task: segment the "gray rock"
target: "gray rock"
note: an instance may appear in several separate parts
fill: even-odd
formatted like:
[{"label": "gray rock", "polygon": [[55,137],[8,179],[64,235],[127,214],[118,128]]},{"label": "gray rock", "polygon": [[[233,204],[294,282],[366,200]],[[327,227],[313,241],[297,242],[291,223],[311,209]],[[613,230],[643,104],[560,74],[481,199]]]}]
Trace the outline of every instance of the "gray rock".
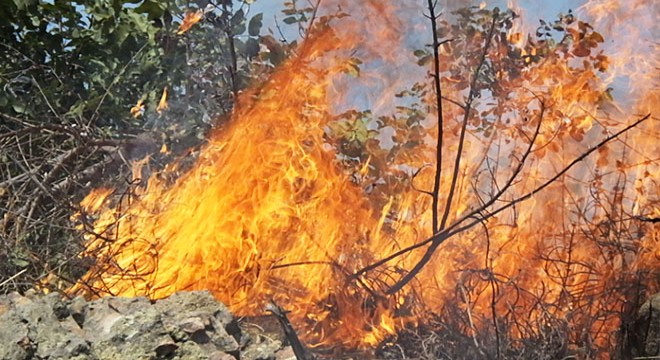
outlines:
[{"label": "gray rock", "polygon": [[33,294],[23,297],[15,293],[7,296],[3,303],[8,304],[9,309],[0,316],[0,321],[3,325],[0,331],[0,343],[5,344],[0,351],[0,358],[5,359],[50,358],[70,358],[75,354],[80,354],[89,350],[87,343],[75,330],[77,326],[69,316],[67,305],[58,294],[50,294],[43,297],[39,297]]},{"label": "gray rock", "polygon": [[232,360],[239,359],[287,359],[286,352],[275,355],[282,347],[281,341],[264,340],[257,342],[254,335],[244,335],[225,305],[215,300],[208,291],[179,293],[154,303],[145,298],[124,298],[110,297],[88,302],[81,298],[66,301],[57,294],[41,296],[32,291],[24,297],[16,293],[0,296],[0,360],[45,359],[107,360],[118,359],[192,359]]},{"label": "gray rock", "polygon": [[297,358],[291,346],[288,346],[276,352],[275,355],[276,360],[297,360]]},{"label": "gray rock", "polygon": [[81,329],[84,323],[87,311],[87,303],[83,298],[79,296],[70,301],[69,307],[69,311],[71,316]]},{"label": "gray rock", "polygon": [[0,341],[4,346],[0,346],[0,359],[28,359],[32,357],[36,349],[29,336],[28,324],[22,321],[21,317],[16,313],[11,310],[3,313],[0,317]]},{"label": "gray rock", "polygon": [[263,336],[258,336],[258,342],[251,342],[246,348],[241,351],[241,360],[277,360],[276,352],[282,348],[282,342]]},{"label": "gray rock", "polygon": [[636,320],[633,325],[631,337],[631,346],[636,357],[656,357],[660,356],[660,293],[655,295],[642,305],[638,311]]},{"label": "gray rock", "polygon": [[[188,338],[210,353],[215,351],[230,352],[235,352],[239,350],[237,339],[241,333],[230,335],[227,330],[235,321],[225,305],[215,300],[207,290],[199,292],[183,292],[175,294],[168,298],[158,302],[153,306],[163,314],[163,324],[173,338],[182,337]],[[178,329],[182,330],[185,335],[181,334]],[[183,313],[181,309],[187,309]]]}]

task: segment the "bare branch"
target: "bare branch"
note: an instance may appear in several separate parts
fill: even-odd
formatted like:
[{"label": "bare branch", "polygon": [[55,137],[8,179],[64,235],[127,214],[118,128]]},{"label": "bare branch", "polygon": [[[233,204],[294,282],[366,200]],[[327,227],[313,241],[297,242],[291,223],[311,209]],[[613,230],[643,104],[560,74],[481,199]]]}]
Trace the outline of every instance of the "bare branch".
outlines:
[{"label": "bare branch", "polygon": [[442,101],[442,92],[440,78],[439,49],[440,43],[439,44],[435,11],[435,4],[433,0],[428,0],[428,6],[430,14],[429,18],[431,22],[432,29],[433,43],[434,71],[433,78],[437,112],[437,125],[436,164],[432,194],[432,232],[435,233],[440,229],[438,222],[439,200],[439,192],[441,184],[442,167],[444,127]]},{"label": "bare branch", "polygon": [[[585,159],[594,152],[613,140],[637,126],[646,120],[649,119],[651,114],[649,113],[636,121],[617,132],[605,138],[600,142],[590,148],[572,161],[560,171],[541,185],[526,194],[511,201],[505,205],[489,213],[486,218],[487,219],[517,204],[530,198],[544,189],[556,181],[573,167],[577,164]],[[471,222],[467,225],[459,227],[455,227],[458,225],[481,211],[473,211],[473,212],[465,216],[455,223],[454,227],[455,229],[450,232],[450,236],[468,229],[477,224],[475,222]]]},{"label": "bare branch", "polygon": [[[636,127],[651,117],[649,113],[619,131],[609,136],[590,148],[566,166],[554,176],[544,183],[526,194],[513,200],[499,208],[485,215],[481,215],[504,193],[503,189],[498,192],[499,196],[493,196],[490,201],[460,218],[444,229],[423,241],[399,250],[392,254],[361,269],[353,274],[354,279],[385,264],[405,254],[425,246],[431,244],[429,248],[435,250],[441,243],[455,235],[471,228],[478,224],[515,205],[528,199],[543,190],[562,176],[580,162],[596,151],[625,133]],[[387,294],[393,294],[402,288],[410,279],[406,276],[388,290]],[[428,256],[425,256],[418,264],[425,262],[420,266],[414,266],[420,270],[431,258],[432,252],[427,251]],[[522,158],[520,163],[514,174],[518,175],[524,162]],[[512,176],[507,183],[512,183],[516,176]],[[475,219],[465,224],[463,224],[470,219]]]},{"label": "bare branch", "polygon": [[467,126],[473,102],[477,94],[476,85],[482,68],[486,62],[487,55],[494,35],[494,32],[498,17],[497,13],[495,13],[489,30],[479,64],[475,70],[471,83],[468,98],[465,104],[464,115],[461,130],[459,137],[459,142],[453,171],[451,183],[442,218],[439,228],[434,230],[437,232],[439,230],[444,229],[449,216],[457,182],[459,176],[460,166],[463,150]]},{"label": "bare branch", "polygon": [[[477,94],[476,87],[480,71],[485,63],[492,40],[498,17],[496,13],[492,20],[481,57],[478,65],[474,72],[470,87],[470,91],[466,102],[460,135],[458,147],[453,170],[450,187],[440,224],[437,223],[437,211],[440,183],[441,169],[441,152],[442,142],[440,137],[442,134],[441,129],[442,123],[439,124],[437,159],[437,167],[433,193],[433,221],[435,233],[444,229],[449,216],[457,182],[459,177],[460,166],[468,123],[472,104]],[[431,259],[438,246],[445,240],[443,239],[432,243],[418,263],[385,293],[389,295],[393,294],[397,292],[410,281],[414,278]],[[436,46],[434,55],[438,57],[438,51]],[[438,102],[442,102],[440,93],[438,97]],[[439,83],[439,76],[436,76],[436,83]],[[436,37],[433,44],[437,43]],[[434,30],[434,36],[437,36]]]}]

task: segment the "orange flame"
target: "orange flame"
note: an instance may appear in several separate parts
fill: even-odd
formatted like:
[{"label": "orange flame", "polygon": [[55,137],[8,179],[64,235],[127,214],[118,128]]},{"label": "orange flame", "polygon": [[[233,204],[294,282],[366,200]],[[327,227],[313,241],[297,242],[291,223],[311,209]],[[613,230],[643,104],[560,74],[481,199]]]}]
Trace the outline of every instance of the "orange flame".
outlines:
[{"label": "orange flame", "polygon": [[195,11],[190,11],[186,13],[183,20],[178,29],[177,34],[178,35],[184,34],[186,32],[201,20],[204,16],[203,10],[199,10]]},{"label": "orange flame", "polygon": [[[512,338],[525,338],[563,318],[578,344],[584,335],[604,350],[613,344],[610,334],[620,323],[615,311],[627,306],[630,288],[621,283],[638,271],[658,272],[660,229],[636,222],[635,217],[658,210],[659,132],[657,121],[617,143],[613,143],[525,201],[484,221],[484,228],[476,226],[456,234],[440,246],[434,258],[409,285],[392,297],[382,294],[424,256],[414,250],[356,278],[350,276],[371,263],[430,237],[430,198],[418,189],[432,189],[432,171],[424,170],[434,162],[435,151],[421,144],[415,153],[399,152],[387,164],[392,170],[375,184],[361,183],[382,160],[368,155],[350,178],[325,138],[334,126],[349,134],[342,145],[349,154],[353,142],[382,143],[372,151],[387,152],[387,136],[369,139],[370,121],[362,121],[356,109],[370,108],[373,116],[412,109],[399,104],[401,91],[424,81],[428,69],[418,66],[407,35],[429,30],[402,20],[424,10],[411,5],[393,5],[374,0],[355,5],[340,2],[351,17],[323,18],[294,57],[283,64],[263,87],[242,94],[229,126],[213,133],[194,166],[173,184],[157,174],[135,195],[108,202],[109,191],[92,192],[83,202],[98,217],[88,238],[87,253],[97,257],[97,264],[70,292],[161,298],[181,290],[208,289],[239,314],[261,313],[270,298],[292,311],[293,321],[306,329],[305,338],[312,345],[374,346],[406,324],[416,323],[424,310],[465,312],[475,333],[495,322],[516,319],[518,326],[510,328]],[[541,121],[538,139],[525,167],[499,202],[508,202],[538,187],[601,138],[628,123],[630,118],[603,113],[601,96],[617,77],[607,78],[591,65],[576,60],[597,50],[599,37],[584,29],[594,42],[565,55],[534,60],[538,50],[513,32],[506,36],[529,58],[527,70],[501,79],[513,99],[526,103],[526,111],[494,109],[496,138],[475,130],[467,133],[453,203],[447,219],[450,228],[482,204],[489,194],[496,193],[518,162],[534,125]],[[443,168],[452,169],[464,108],[446,103],[445,144],[450,155],[443,159]],[[432,113],[418,125],[429,132],[425,135],[391,128],[382,129],[403,143],[433,143]],[[627,109],[650,110],[658,98],[657,86],[635,95]],[[466,99],[459,76],[443,76],[446,99]],[[444,203],[454,173],[443,172],[440,203]],[[633,76],[649,76],[654,68],[642,67]],[[454,57],[449,46],[442,46],[441,59]],[[339,126],[337,116],[349,109],[353,111]],[[420,169],[415,176],[403,177],[408,169]],[[491,183],[482,182],[484,174],[493,174]],[[543,94],[543,107],[537,104],[536,94]],[[503,57],[498,47],[490,55]],[[387,182],[389,193],[378,190]],[[486,215],[486,211],[473,214],[475,219]],[[616,66],[618,53],[609,57]]]},{"label": "orange flame", "polygon": [[135,118],[142,116],[145,110],[144,103],[143,99],[139,99],[135,106],[131,107],[130,112],[131,115]]},{"label": "orange flame", "polygon": [[169,106],[167,101],[168,93],[168,88],[164,87],[161,97],[156,110],[159,114],[163,111],[169,108]]}]

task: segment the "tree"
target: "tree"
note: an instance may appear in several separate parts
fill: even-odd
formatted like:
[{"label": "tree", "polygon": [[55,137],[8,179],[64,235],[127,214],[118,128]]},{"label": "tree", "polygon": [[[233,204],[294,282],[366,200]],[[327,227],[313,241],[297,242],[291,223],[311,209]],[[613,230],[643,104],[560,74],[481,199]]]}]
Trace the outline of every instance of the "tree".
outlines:
[{"label": "tree", "polygon": [[[532,340],[557,336],[556,341],[586,347],[590,353],[609,353],[620,342],[598,328],[626,321],[627,304],[637,301],[640,289],[657,287],[657,282],[645,278],[654,261],[635,260],[619,269],[596,271],[614,258],[623,259],[649,250],[643,239],[653,231],[620,202],[632,192],[625,190],[625,171],[619,166],[621,178],[603,186],[601,173],[610,161],[605,158],[617,139],[650,118],[652,114],[643,114],[615,130],[608,130],[614,123],[593,118],[602,104],[611,100],[610,89],[603,86],[598,74],[607,72],[609,59],[598,47],[605,40],[591,25],[576,19],[571,11],[552,22],[541,21],[535,35],[526,40],[511,31],[516,14],[511,11],[489,10],[472,7],[458,10],[450,23],[436,15],[434,2],[428,1],[433,38],[430,48],[414,51],[421,65],[432,64],[431,81],[417,84],[399,96],[414,96],[422,101],[400,108],[401,114],[379,118],[379,128],[392,127],[399,138],[392,147],[385,148],[343,136],[342,141],[353,141],[352,153],[359,154],[353,171],[369,166],[367,182],[381,185],[386,195],[396,192],[385,174],[395,171],[418,191],[431,198],[428,212],[420,211],[417,216],[430,216],[430,234],[425,240],[401,245],[399,250],[356,271],[353,276],[355,280],[384,273],[401,274],[383,288],[370,290],[393,296],[411,291],[423,293],[426,285],[438,280],[421,272],[439,262],[460,264],[464,277],[456,283],[466,307],[491,306],[491,314],[468,314],[469,319],[460,320],[460,306],[446,305],[445,310],[454,315],[438,314],[447,328],[469,328],[473,335],[462,340],[447,338],[448,342],[462,341],[474,351],[473,356],[499,357],[534,351],[540,356],[548,356],[551,350]],[[577,215],[559,219],[569,228],[578,228],[588,236],[580,237],[573,231],[551,233],[557,243],[552,245],[542,238],[536,243],[539,253],[528,252],[529,261],[539,256],[542,267],[552,268],[542,285],[560,290],[561,296],[533,293],[533,284],[515,276],[492,251],[501,252],[505,243],[533,239],[533,232],[520,236],[522,229],[517,206],[551,188],[570,194],[570,205],[580,209]],[[574,183],[566,174],[582,165],[592,154],[599,154],[594,163],[598,190],[589,197],[585,188],[577,191],[568,190],[584,183]],[[407,149],[419,152],[426,144],[419,139],[434,137],[438,140],[433,157],[402,175],[396,157],[408,158]],[[473,249],[484,249],[485,254],[472,254],[463,260],[446,259],[458,254],[440,250],[442,244],[463,237],[471,238]],[[555,308],[561,302],[579,305],[583,318],[569,320],[571,330],[560,332],[564,310]],[[640,233],[618,232],[610,244],[602,241],[598,221],[617,224],[626,229],[639,229]],[[551,324],[547,334],[535,317],[527,321],[516,317],[515,303],[530,314],[529,302],[538,304],[542,320]],[[642,213],[653,213],[653,199],[638,198]],[[499,226],[518,229],[498,241],[493,234]],[[576,282],[577,272],[584,281],[598,282],[591,289]],[[430,114],[437,118],[435,128],[422,123]],[[603,137],[593,140],[593,126],[602,127]],[[621,243],[638,243],[640,248],[622,250]],[[514,344],[518,337],[531,341],[532,347]],[[391,222],[400,228],[402,219],[394,215]],[[613,305],[622,311],[604,314]],[[539,228],[550,228],[555,224],[539,224]],[[414,217],[409,221],[419,225],[419,218]],[[378,131],[368,141],[377,141]],[[611,278],[607,273],[621,271]],[[609,206],[623,208],[610,211]]]},{"label": "tree", "polygon": [[[432,1],[428,3],[433,42],[405,53],[388,54],[379,41],[403,44],[405,30],[396,27],[397,16],[413,7],[406,2],[387,7],[377,0],[318,12],[315,6],[300,8],[295,0],[287,3],[285,23],[300,25],[304,43],[261,54],[255,66],[272,67],[289,48],[294,55],[263,86],[240,95],[234,123],[215,133],[196,165],[176,182],[171,179],[180,175],[175,166],[155,176],[152,191],[107,191],[79,218],[89,240],[85,253],[98,261],[70,291],[93,296],[111,294],[165,296],[176,290],[207,286],[237,310],[254,310],[264,298],[305,299],[305,314],[291,314],[297,322],[309,324],[318,340],[351,338],[355,345],[374,344],[412,316],[433,312],[433,319],[456,331],[447,342],[478,357],[526,356],[529,342],[556,358],[575,354],[569,347],[585,348],[589,354],[606,353],[617,346],[611,332],[640,291],[656,286],[642,278],[657,262],[650,253],[645,219],[653,202],[632,197],[626,168],[636,167],[621,149],[633,146],[620,138],[652,117],[644,113],[622,124],[596,115],[610,94],[598,75],[607,71],[609,59],[598,49],[605,38],[570,12],[551,23],[542,21],[535,36],[526,37],[514,32],[515,12],[469,6],[441,19]],[[352,101],[351,85],[364,86],[380,72],[400,57],[413,60],[386,70],[412,65],[407,81],[379,86],[397,91],[372,109],[358,101],[343,104],[326,95],[334,90]],[[239,69],[240,60],[231,55],[240,39],[225,30],[229,69]],[[242,78],[223,67],[210,70],[224,75],[233,96]],[[220,24],[233,21],[203,14],[204,10],[189,13],[183,22],[191,26],[204,16]],[[311,283],[323,279],[296,293],[280,291]],[[641,192],[654,181],[644,180],[634,191]],[[363,18],[388,20],[387,24],[359,21]],[[569,176],[577,169],[585,173],[584,179]],[[337,198],[353,205],[337,209]],[[547,202],[545,207],[530,207],[533,201]],[[347,186],[344,174],[357,186]],[[612,164],[610,150],[620,163]],[[259,45],[270,46],[263,36]],[[544,278],[530,276],[545,271]]]},{"label": "tree", "polygon": [[[261,51],[261,14],[249,15],[250,1],[238,2],[230,1],[189,3],[178,1],[116,1],[50,2],[30,1],[5,1],[0,4],[0,120],[0,159],[2,163],[0,193],[6,206],[0,209],[2,248],[0,255],[2,277],[14,282],[3,281],[2,291],[23,287],[49,273],[81,267],[71,262],[79,246],[71,231],[68,219],[80,195],[104,181],[121,181],[131,169],[131,162],[151,154],[153,167],[199,144],[216,121],[230,113],[235,94],[271,68],[279,59]],[[282,58],[287,50],[270,37],[269,46]]]}]

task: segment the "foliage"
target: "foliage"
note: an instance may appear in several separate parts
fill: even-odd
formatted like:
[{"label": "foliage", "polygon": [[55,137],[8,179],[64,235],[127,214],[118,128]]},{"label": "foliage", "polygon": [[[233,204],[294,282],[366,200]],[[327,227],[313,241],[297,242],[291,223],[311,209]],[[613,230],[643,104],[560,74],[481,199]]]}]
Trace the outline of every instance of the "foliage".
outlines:
[{"label": "foliage", "polygon": [[[531,118],[538,108],[530,99],[531,95],[526,89],[536,88],[544,92],[539,83],[560,84],[565,87],[576,86],[576,103],[595,104],[604,93],[599,87],[597,73],[606,71],[608,58],[596,49],[603,39],[589,24],[576,20],[571,11],[550,23],[541,20],[541,25],[535,36],[524,39],[521,33],[510,34],[517,15],[512,10],[484,9],[477,7],[466,7],[438,20],[437,30],[440,40],[440,77],[446,105],[444,130],[457,135],[468,107],[467,131],[485,140],[508,139],[507,141],[524,136],[521,132],[511,138],[511,117]],[[334,143],[344,164],[350,173],[357,174],[368,164],[367,176],[353,176],[365,184],[377,184],[374,195],[382,200],[411,184],[419,171],[425,171],[429,164],[420,163],[413,154],[434,152],[427,139],[435,137],[436,124],[428,121],[429,116],[435,114],[434,93],[430,81],[421,81],[396,94],[398,104],[395,113],[375,116],[368,111],[359,112],[351,111],[339,116],[337,125],[331,127],[328,136],[330,142]],[[559,126],[551,133],[559,138],[567,134],[578,140],[585,134],[580,119],[567,125],[564,120],[569,115],[553,108],[546,123]],[[433,61],[432,49],[428,47],[413,51],[419,66],[430,68]],[[364,126],[369,123],[368,131],[362,131],[362,137],[355,134],[355,121]],[[557,143],[550,143],[548,148],[558,152]],[[490,46],[487,38],[492,24],[493,32]],[[558,106],[561,99],[550,98],[549,102]],[[530,123],[519,129],[531,129]],[[571,86],[573,79],[581,79]],[[488,51],[482,58],[485,47]],[[535,154],[542,155],[543,149]],[[390,133],[394,135],[383,138]]]},{"label": "foliage", "polygon": [[[3,291],[29,286],[55,272],[60,280],[85,270],[84,260],[73,260],[78,248],[68,227],[68,216],[75,210],[72,199],[86,188],[97,187],[98,179],[118,178],[147,154],[155,156],[159,148],[175,147],[175,157],[191,145],[199,143],[214,121],[230,113],[237,94],[251,83],[262,79],[296,47],[295,42],[283,46],[271,35],[262,34],[263,14],[250,15],[248,0],[238,3],[227,0],[188,7],[181,2],[131,1],[110,0],[74,3],[16,0],[3,2],[0,15],[9,22],[1,24],[0,93],[2,183],[0,195],[7,205],[0,209],[0,259]],[[465,182],[474,189],[472,203],[481,206],[486,198],[508,203],[500,207],[485,205],[464,220],[475,224],[527,198],[502,199],[499,185],[505,190],[515,186],[516,171],[509,182],[492,168],[490,161],[503,168],[515,168],[516,162],[524,165],[528,155],[538,160],[560,151],[558,139],[583,140],[589,121],[585,114],[568,113],[571,107],[562,104],[569,93],[573,104],[592,106],[609,93],[599,85],[598,72],[606,72],[609,60],[598,49],[604,38],[570,12],[553,22],[542,21],[534,37],[512,34],[515,12],[470,7],[458,10],[434,29],[441,39],[438,76],[444,90],[442,100],[448,107],[439,115],[458,155],[444,157],[440,166],[456,165],[453,173],[445,173],[445,184],[458,179],[465,132],[486,144],[505,143],[487,149],[483,158],[472,164],[475,177]],[[434,106],[435,93],[426,79],[396,93],[394,112],[380,115],[366,109],[345,111],[324,129],[327,141],[335,146],[338,158],[350,175],[380,205],[414,185],[416,178],[430,167],[435,150],[428,143],[436,134],[438,124],[428,120],[441,111]],[[327,23],[333,16],[316,18],[316,7],[294,1],[285,2],[284,24],[298,26],[301,38],[314,32],[310,22]],[[392,274],[402,274],[383,294],[391,295],[401,289],[429,261],[423,257],[413,269],[395,268]],[[427,71],[436,58],[429,47],[413,50],[418,65]],[[341,67],[346,74],[359,79],[363,61],[354,55]],[[489,265],[478,271],[489,275],[488,284],[504,283]],[[430,255],[440,242],[431,238],[412,246],[428,245]],[[492,156],[491,149],[508,149],[510,157]],[[357,278],[387,262],[366,265]],[[493,309],[498,356],[501,338]],[[479,172],[488,174],[484,184],[480,183]],[[561,84],[563,94],[555,93],[553,87]],[[21,275],[22,282],[13,282],[13,274]],[[145,130],[156,130],[158,135],[144,134]],[[534,133],[535,123],[544,131]],[[388,220],[400,215],[392,211]],[[545,94],[540,102],[536,91]],[[487,283],[482,277],[473,283]],[[450,195],[446,213],[452,204]],[[609,136],[603,144],[617,137]]]},{"label": "foliage", "polygon": [[[0,208],[0,281],[20,272],[26,280],[3,284],[2,292],[14,287],[20,288],[61,268],[73,268],[71,261],[78,248],[68,222],[79,196],[104,182],[125,178],[133,162],[149,154],[153,157],[173,157],[201,141],[217,119],[230,113],[236,93],[255,79],[260,79],[287,55],[287,49],[270,36],[262,36],[262,14],[250,14],[250,1],[236,2],[228,0],[209,2],[109,0],[68,2],[63,1],[5,0],[0,3],[0,161],[0,197],[5,205]],[[186,13],[192,12],[202,15],[201,20],[185,31],[179,30]],[[164,153],[157,155],[162,144]]]},{"label": "foliage", "polygon": [[[419,233],[423,216],[443,217],[441,225],[408,246],[398,243],[397,249],[353,273],[354,278],[388,272],[400,274],[384,289],[369,290],[395,296],[403,289],[424,293],[426,286],[442,277],[420,272],[434,259],[453,269],[457,294],[441,308],[444,319],[438,324],[453,349],[467,349],[461,342],[474,342],[474,355],[486,358],[527,358],[534,349],[548,356],[565,356],[571,352],[564,347],[555,352],[538,344],[556,343],[581,348],[591,357],[613,352],[619,340],[599,324],[625,322],[641,291],[656,286],[643,269],[629,269],[625,261],[623,267],[600,271],[617,259],[625,259],[645,250],[632,247],[622,250],[627,242],[643,247],[645,232],[621,232],[604,242],[594,220],[604,218],[622,228],[643,228],[634,217],[635,211],[622,194],[626,175],[618,166],[619,177],[604,196],[599,173],[608,160],[602,155],[594,165],[596,176],[575,179],[565,175],[574,167],[592,172],[591,162],[583,167],[576,166],[596,151],[606,154],[614,139],[649,118],[648,114],[620,130],[605,118],[595,120],[599,103],[610,95],[599,75],[608,70],[608,58],[598,49],[605,39],[589,25],[575,18],[571,12],[550,23],[542,20],[534,36],[525,37],[512,31],[515,12],[468,7],[437,20],[439,72],[429,71],[429,78],[441,81],[443,108],[436,121],[435,93],[428,79],[400,92],[395,113],[373,117],[370,111],[350,111],[338,117],[338,125],[330,127],[329,135],[352,178],[364,185],[382,205],[392,195],[411,188],[419,192],[415,205],[423,203],[424,196],[437,196],[443,200],[438,209],[418,212],[410,221]],[[530,292],[530,301],[519,300],[536,285],[516,276],[501,260],[514,247],[538,247],[538,252],[524,253],[525,261],[542,258],[547,278],[536,278],[545,289],[546,283],[561,288],[561,298]],[[551,213],[550,205],[523,208],[516,205],[541,193],[546,188],[560,189],[564,193],[547,195],[567,207],[590,208],[579,215],[569,212],[531,225],[520,220]],[[558,273],[592,272],[604,284],[587,288],[545,269],[556,266]],[[436,60],[433,47],[413,50],[419,66],[431,68]],[[442,184],[441,193],[430,191],[433,180],[430,169],[436,165],[435,151],[447,150],[437,163],[443,174],[434,180]],[[580,310],[582,318],[572,318],[556,307],[560,301],[584,305]],[[429,146],[441,123],[445,143],[436,149]],[[396,227],[409,219],[395,210],[386,214]],[[545,328],[533,323],[531,314],[542,314]],[[625,220],[608,207],[627,207]],[[499,226],[515,229],[504,236],[495,236]],[[581,247],[589,255],[583,260],[572,258]],[[464,335],[463,339],[450,339],[457,328]],[[561,222],[565,230],[553,228],[555,220]],[[486,323],[475,326],[473,320],[478,316]],[[601,309],[599,302],[606,304],[614,311]],[[598,190],[587,189],[594,180]],[[517,271],[525,271],[525,265],[516,265]],[[419,153],[426,154],[425,162],[419,160]],[[436,353],[423,356],[441,357]]]},{"label": "foliage", "polygon": [[48,114],[67,124],[90,124],[116,130],[132,129],[143,123],[127,116],[127,109],[141,99],[154,109],[164,87],[169,85],[171,97],[186,105],[176,114],[188,120],[205,118],[207,123],[215,116],[226,114],[230,108],[232,93],[245,86],[253,59],[258,55],[262,14],[248,18],[248,5],[242,4],[235,9],[231,1],[205,7],[205,21],[199,24],[200,30],[179,35],[175,31],[183,16],[184,3],[143,1],[137,4],[133,1],[106,1],[81,2],[76,4],[58,1],[51,4],[35,2],[11,1],[3,7],[8,24],[2,27],[4,42],[2,77],[3,91],[0,97],[0,111],[4,114],[31,116]]}]

